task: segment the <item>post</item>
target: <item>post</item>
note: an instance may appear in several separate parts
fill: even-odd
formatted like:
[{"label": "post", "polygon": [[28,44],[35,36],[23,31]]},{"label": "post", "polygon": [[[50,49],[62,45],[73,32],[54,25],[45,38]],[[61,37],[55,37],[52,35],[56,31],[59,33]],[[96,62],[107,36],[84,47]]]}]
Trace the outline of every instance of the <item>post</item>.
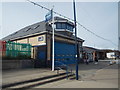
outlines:
[{"label": "post", "polygon": [[51,10],[52,16],[52,26],[53,30],[51,31],[53,32],[52,35],[52,71],[54,71],[54,20],[53,13],[53,9]]},{"label": "post", "polygon": [[80,79],[79,78],[78,73],[78,61],[77,48],[77,33],[76,20],[76,13],[75,4],[75,0],[73,0],[73,5],[74,13],[74,17],[75,29],[75,51],[76,63],[76,80]]}]

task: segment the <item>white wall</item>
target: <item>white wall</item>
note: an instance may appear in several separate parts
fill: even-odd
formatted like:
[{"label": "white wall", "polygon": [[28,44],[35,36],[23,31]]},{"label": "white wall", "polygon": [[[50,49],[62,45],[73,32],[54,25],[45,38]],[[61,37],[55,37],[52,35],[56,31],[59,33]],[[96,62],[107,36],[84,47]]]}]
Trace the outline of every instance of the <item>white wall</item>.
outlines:
[{"label": "white wall", "polygon": [[109,53],[107,53],[107,58],[115,58],[115,53],[113,52]]}]

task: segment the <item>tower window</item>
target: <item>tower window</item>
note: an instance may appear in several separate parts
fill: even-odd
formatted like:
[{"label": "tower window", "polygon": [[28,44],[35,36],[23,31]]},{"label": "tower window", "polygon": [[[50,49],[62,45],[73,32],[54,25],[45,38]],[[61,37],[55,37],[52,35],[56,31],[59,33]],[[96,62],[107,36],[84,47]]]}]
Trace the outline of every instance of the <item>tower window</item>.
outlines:
[{"label": "tower window", "polygon": [[56,23],[56,29],[69,29],[67,30],[73,31],[73,26],[69,24],[65,23]]},{"label": "tower window", "polygon": [[61,23],[57,23],[56,26],[57,29],[61,29],[61,25],[62,27]]},{"label": "tower window", "polygon": [[66,24],[64,23],[62,23],[61,26],[62,29],[66,29]]}]

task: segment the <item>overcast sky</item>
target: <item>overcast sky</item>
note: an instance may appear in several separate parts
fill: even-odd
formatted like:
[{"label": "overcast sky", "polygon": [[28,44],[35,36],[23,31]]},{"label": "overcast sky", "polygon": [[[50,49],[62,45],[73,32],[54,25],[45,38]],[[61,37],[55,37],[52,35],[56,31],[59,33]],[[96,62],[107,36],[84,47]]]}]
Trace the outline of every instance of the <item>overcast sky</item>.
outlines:
[{"label": "overcast sky", "polygon": [[[93,32],[105,38],[110,40],[116,44],[117,45],[118,45],[118,3],[116,2],[78,2],[76,3],[77,21],[79,22],[89,29]],[[0,14],[0,17],[2,17],[2,22],[0,22],[0,25],[2,25],[2,34],[0,34],[0,38],[2,38],[10,34],[23,28],[27,26],[41,21],[45,19],[45,16],[48,11],[45,10],[30,3],[26,1],[27,2],[6,2],[2,3],[2,10],[0,7],[0,11],[2,11],[2,14]],[[117,46],[113,45],[112,43],[108,42],[97,37],[88,32],[80,26],[78,24],[77,27],[78,37],[79,37],[85,40],[84,45],[86,46],[90,46],[98,48],[106,48],[117,49]],[[49,8],[52,8],[54,4],[54,10],[68,17],[73,18],[73,6],[72,2],[50,2],[52,3],[46,2],[38,2],[39,4]],[[57,16],[56,14],[55,16]]]}]

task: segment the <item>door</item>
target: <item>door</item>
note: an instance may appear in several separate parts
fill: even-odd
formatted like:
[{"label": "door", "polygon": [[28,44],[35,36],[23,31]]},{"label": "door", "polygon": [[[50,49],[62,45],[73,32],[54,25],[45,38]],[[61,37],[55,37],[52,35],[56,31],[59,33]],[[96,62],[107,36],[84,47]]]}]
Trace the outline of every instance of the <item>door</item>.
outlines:
[{"label": "door", "polygon": [[44,51],[38,51],[38,59],[41,60],[45,60],[46,58],[46,52]]},{"label": "door", "polygon": [[55,42],[55,65],[60,65],[65,64],[69,65],[67,64],[75,64],[76,63],[75,52],[75,46],[76,45],[67,43],[59,42]]},{"label": "door", "polygon": [[37,67],[46,67],[46,46],[40,46],[38,47],[37,48],[37,58],[36,63]]}]

